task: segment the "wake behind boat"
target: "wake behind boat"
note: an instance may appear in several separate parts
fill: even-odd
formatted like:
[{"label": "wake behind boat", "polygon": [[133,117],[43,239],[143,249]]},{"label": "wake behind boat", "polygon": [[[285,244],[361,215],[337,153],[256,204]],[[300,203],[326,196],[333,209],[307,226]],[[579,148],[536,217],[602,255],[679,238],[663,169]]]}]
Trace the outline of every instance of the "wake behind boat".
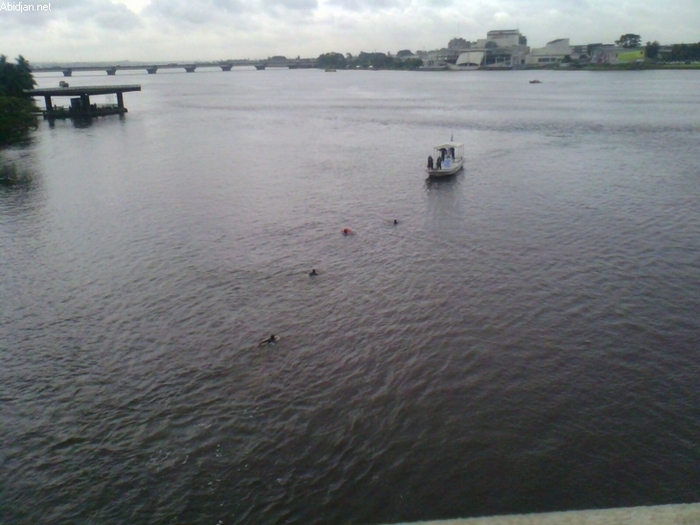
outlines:
[{"label": "wake behind boat", "polygon": [[434,146],[434,154],[428,157],[427,174],[432,177],[440,177],[453,175],[463,168],[464,144],[452,141]]}]

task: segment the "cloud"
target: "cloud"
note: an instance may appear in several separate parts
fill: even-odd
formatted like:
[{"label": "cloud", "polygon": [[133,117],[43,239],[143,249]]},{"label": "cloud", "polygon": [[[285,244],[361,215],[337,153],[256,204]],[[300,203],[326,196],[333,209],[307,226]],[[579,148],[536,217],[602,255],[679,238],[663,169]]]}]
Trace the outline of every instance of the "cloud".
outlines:
[{"label": "cloud", "polygon": [[317,0],[263,0],[263,6],[270,8],[282,8],[283,10],[300,11],[312,11],[318,8],[318,4]]},{"label": "cloud", "polygon": [[391,9],[396,9],[402,7],[402,0],[327,0],[326,5],[346,11],[357,12],[369,11],[374,12]]},{"label": "cloud", "polygon": [[227,18],[231,15],[257,12],[259,8],[257,2],[244,2],[240,0],[210,0],[199,2],[194,2],[190,0],[154,0],[142,9],[141,14],[152,22],[166,21],[177,24],[190,24],[195,25],[222,22],[221,16]]},{"label": "cloud", "polygon": [[30,29],[42,29],[49,25],[70,25],[77,31],[82,30],[87,26],[94,25],[105,31],[128,31],[142,26],[142,22],[136,14],[128,9],[125,5],[113,3],[109,0],[64,0],[59,3],[55,2],[50,3],[50,11],[33,12],[9,13],[0,12],[0,27],[5,26],[9,32],[20,26]]},{"label": "cloud", "polygon": [[100,27],[106,30],[119,31],[127,31],[144,26],[142,20],[134,13],[122,4],[111,4],[112,8],[105,10],[99,10],[93,14],[93,18],[96,24]]},{"label": "cloud", "polygon": [[54,0],[48,13],[14,13],[0,10],[0,52],[12,56],[22,54],[31,61],[120,60],[179,60],[233,58],[260,58],[276,55],[312,57],[324,52],[396,51],[402,49],[434,49],[444,47],[453,36],[472,41],[483,38],[490,29],[520,29],[531,47],[540,47],[557,38],[570,38],[571,44],[610,43],[626,32],[640,34],[644,42],[657,40],[663,44],[697,42],[700,17],[699,0],[668,0],[660,4],[645,0],[626,0],[619,2],[604,0],[196,0],[115,0]]}]

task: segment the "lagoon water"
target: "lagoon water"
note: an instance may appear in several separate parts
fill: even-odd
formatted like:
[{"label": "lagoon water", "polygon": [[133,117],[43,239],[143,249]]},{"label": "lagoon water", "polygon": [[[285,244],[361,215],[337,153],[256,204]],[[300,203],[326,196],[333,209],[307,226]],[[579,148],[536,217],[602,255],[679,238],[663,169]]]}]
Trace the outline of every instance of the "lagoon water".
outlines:
[{"label": "lagoon water", "polygon": [[[71,85],[141,83],[143,92],[125,94],[128,116],[98,119],[89,126],[42,122],[31,145],[1,153],[29,182],[0,188],[0,522],[59,524],[360,524],[700,501],[700,75],[693,71],[538,72],[542,84],[530,86],[531,72],[430,73],[255,70],[73,76]],[[467,144],[466,170],[447,181],[427,181],[423,168],[431,146],[451,136]],[[39,86],[56,86],[61,75],[39,76]],[[257,347],[272,332],[282,337],[276,346]]]}]

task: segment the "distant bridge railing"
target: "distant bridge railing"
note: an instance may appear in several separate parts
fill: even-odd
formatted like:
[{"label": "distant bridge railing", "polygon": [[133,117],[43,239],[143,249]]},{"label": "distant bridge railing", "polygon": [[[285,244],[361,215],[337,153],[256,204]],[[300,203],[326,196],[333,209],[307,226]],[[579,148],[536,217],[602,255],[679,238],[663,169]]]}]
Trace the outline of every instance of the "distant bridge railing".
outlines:
[{"label": "distant bridge railing", "polygon": [[116,71],[137,70],[144,70],[153,75],[160,69],[183,69],[189,73],[193,73],[199,68],[219,68],[223,71],[231,71],[233,67],[254,67],[259,70],[264,70],[268,68],[308,69],[317,67],[317,59],[299,59],[233,60],[213,62],[181,63],[142,65],[63,66],[59,65],[46,67],[38,67],[32,68],[32,73],[53,72],[62,72],[64,77],[71,77],[73,72],[90,71],[104,71],[109,75],[116,75]]}]

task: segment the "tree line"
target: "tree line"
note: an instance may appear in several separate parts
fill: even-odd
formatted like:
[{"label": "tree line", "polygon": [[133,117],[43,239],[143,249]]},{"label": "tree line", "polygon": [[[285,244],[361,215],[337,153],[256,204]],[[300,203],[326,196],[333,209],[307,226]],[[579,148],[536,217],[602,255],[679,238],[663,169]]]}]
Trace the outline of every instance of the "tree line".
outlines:
[{"label": "tree line", "polygon": [[14,63],[8,61],[6,55],[0,55],[0,146],[14,143],[23,140],[27,137],[29,130],[36,127],[35,107],[32,97],[25,93],[24,89],[31,89],[36,85],[28,61],[20,55]]},{"label": "tree line", "polygon": [[336,52],[326,53],[319,56],[317,60],[317,67],[323,69],[354,69],[358,68],[363,69],[389,69],[412,70],[419,68],[422,64],[421,58],[412,58],[413,54],[409,50],[399,51],[396,56],[380,53],[370,53],[362,52],[355,56],[348,54],[344,55]]},{"label": "tree line", "polygon": [[664,55],[665,60],[675,62],[675,61],[686,62],[691,62],[700,61],[700,42],[695,44],[677,44],[672,46],[670,53]]}]

